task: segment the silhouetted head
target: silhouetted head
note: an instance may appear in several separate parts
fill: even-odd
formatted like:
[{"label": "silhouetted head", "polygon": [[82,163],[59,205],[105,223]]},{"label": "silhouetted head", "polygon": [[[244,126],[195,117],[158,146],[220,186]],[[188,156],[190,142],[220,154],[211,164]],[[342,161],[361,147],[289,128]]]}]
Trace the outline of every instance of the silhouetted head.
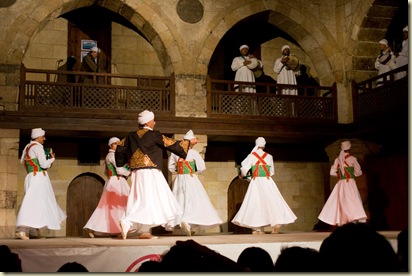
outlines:
[{"label": "silhouetted head", "polygon": [[252,272],[273,272],[273,261],[271,257],[268,252],[261,248],[257,247],[250,247],[243,250],[239,256],[237,262],[240,266],[244,268],[245,271]]}]

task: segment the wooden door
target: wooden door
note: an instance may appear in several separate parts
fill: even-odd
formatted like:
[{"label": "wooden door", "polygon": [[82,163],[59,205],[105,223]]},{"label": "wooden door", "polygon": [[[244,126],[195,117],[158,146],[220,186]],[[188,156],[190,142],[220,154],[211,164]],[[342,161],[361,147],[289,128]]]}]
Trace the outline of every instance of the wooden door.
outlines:
[{"label": "wooden door", "polygon": [[249,228],[242,227],[236,225],[231,222],[234,217],[240,208],[249,185],[249,181],[235,177],[229,186],[228,191],[228,231],[239,234],[240,233],[249,234],[253,231]]},{"label": "wooden door", "polygon": [[66,236],[79,237],[86,237],[87,233],[82,229],[85,225],[97,206],[103,191],[104,181],[100,176],[90,173],[86,173],[78,176],[70,183],[67,193],[67,209],[66,232]]}]

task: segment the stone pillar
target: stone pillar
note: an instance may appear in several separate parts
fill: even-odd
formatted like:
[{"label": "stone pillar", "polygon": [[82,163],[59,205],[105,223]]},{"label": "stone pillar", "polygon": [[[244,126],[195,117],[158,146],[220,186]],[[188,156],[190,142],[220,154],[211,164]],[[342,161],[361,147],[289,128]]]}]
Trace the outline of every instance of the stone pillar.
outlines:
[{"label": "stone pillar", "polygon": [[10,238],[14,237],[15,227],[16,222],[17,202],[18,178],[19,160],[18,156],[19,140],[19,129],[0,129],[0,207],[0,238]]},{"label": "stone pillar", "polygon": [[[365,157],[366,155],[379,152],[381,148],[381,145],[359,139],[340,139],[331,144],[324,149],[329,157],[330,164],[330,168],[337,157],[338,157],[341,150],[341,142],[348,140],[351,142],[351,146],[350,153],[352,156],[356,157],[362,169],[364,164]],[[356,179],[357,186],[361,196],[363,202],[364,208],[369,218],[370,218],[369,211],[366,203],[368,192],[367,178],[366,173],[362,170],[363,174]],[[335,176],[330,176],[330,190],[332,190],[338,180]]]}]

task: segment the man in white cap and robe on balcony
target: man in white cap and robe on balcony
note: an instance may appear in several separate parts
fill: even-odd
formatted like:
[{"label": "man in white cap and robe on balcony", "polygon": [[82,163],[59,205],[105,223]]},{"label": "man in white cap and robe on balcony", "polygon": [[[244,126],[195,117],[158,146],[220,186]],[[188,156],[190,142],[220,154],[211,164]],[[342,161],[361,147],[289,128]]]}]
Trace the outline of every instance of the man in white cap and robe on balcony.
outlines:
[{"label": "man in white cap and robe on balcony", "polygon": [[255,142],[255,146],[247,157],[241,162],[240,178],[244,178],[250,170],[252,177],[241,206],[239,210],[232,220],[232,224],[252,229],[252,234],[265,234],[264,227],[269,226],[272,228],[271,234],[278,234],[281,225],[293,223],[297,218],[284,199],[272,178],[274,174],[274,169],[273,156],[264,151],[266,140],[262,137],[258,137]]},{"label": "man in white cap and robe on balcony", "polygon": [[24,195],[16,221],[16,237],[25,240],[29,239],[28,233],[30,228],[36,229],[38,239],[43,237],[40,229],[46,227],[52,230],[60,230],[62,221],[66,219],[66,215],[58,205],[56,200],[51,182],[47,171],[55,160],[55,155],[50,148],[50,154],[51,158],[47,159],[43,145],[45,140],[45,131],[41,128],[34,128],[31,132],[31,141],[22,151],[21,161],[25,166],[27,173],[24,182]]},{"label": "man in white cap and robe on balcony", "polygon": [[[398,68],[408,64],[409,57],[408,56],[409,51],[408,42],[408,26],[405,26],[403,29],[403,39],[401,52],[397,53],[395,53],[396,59],[396,67]],[[406,76],[407,73],[405,72],[399,72],[397,75],[397,79],[400,79]]]},{"label": "man in white cap and robe on balcony", "polygon": [[[388,72],[396,68],[395,60],[395,56],[392,51],[388,45],[388,41],[385,39],[383,39],[379,41],[379,48],[380,52],[375,61],[375,67],[378,71],[378,75],[380,75]],[[384,79],[382,78],[377,80],[377,86],[380,86],[384,84]],[[385,77],[387,79],[388,77],[389,76]]]},{"label": "man in white cap and robe on balcony", "polygon": [[140,127],[139,130],[129,133],[127,137],[120,141],[115,153],[116,165],[121,167],[128,163],[130,167],[132,184],[128,200],[125,214],[120,222],[123,239],[126,239],[128,233],[131,228],[136,227],[140,239],[153,239],[158,238],[150,233],[150,228],[162,225],[167,231],[175,226],[174,220],[182,211],[171,190],[162,172],[163,162],[163,149],[167,150],[174,153],[183,158],[186,158],[191,142],[195,143],[194,139],[179,142],[163,135],[154,129],[156,123],[154,119],[155,117],[153,112],[146,110],[139,114],[138,121]]},{"label": "man in white cap and robe on balcony", "polygon": [[[240,46],[239,50],[241,55],[234,58],[231,65],[231,69],[236,72],[234,81],[249,82],[255,82],[255,76],[253,71],[249,68],[252,63],[257,63],[254,69],[259,69],[263,68],[262,62],[256,59],[253,55],[249,53],[249,46],[245,44]],[[242,85],[241,92],[256,93],[255,85],[249,85]],[[239,91],[239,85],[235,84],[234,87],[236,91]],[[255,61],[251,59],[257,60]]]}]

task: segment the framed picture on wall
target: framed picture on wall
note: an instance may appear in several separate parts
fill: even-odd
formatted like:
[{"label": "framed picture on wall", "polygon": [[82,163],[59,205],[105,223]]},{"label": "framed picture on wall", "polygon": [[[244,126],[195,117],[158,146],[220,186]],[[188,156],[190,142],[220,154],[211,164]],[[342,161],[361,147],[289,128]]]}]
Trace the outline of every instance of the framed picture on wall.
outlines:
[{"label": "framed picture on wall", "polygon": [[91,48],[95,46],[97,46],[97,41],[95,40],[83,40],[82,38],[81,43],[81,50],[84,51],[90,51]]}]

